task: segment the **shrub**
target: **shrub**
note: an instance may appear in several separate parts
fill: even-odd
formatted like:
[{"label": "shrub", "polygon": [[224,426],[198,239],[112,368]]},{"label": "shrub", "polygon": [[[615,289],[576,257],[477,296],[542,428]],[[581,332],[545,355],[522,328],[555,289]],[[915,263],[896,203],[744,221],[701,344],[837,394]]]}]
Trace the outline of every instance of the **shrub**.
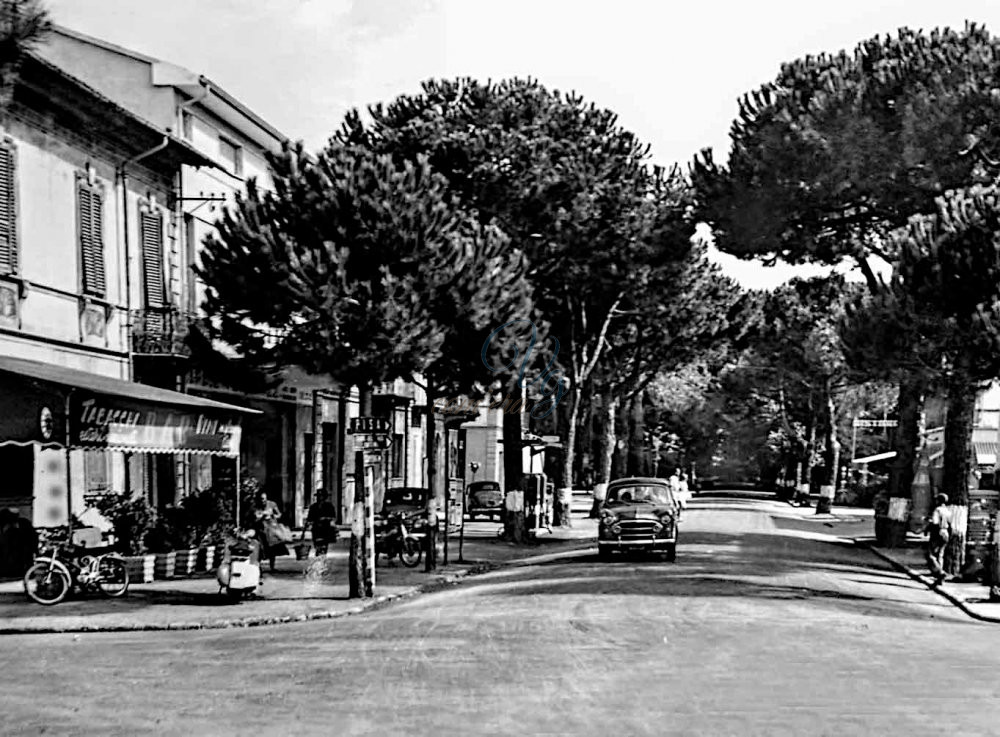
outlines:
[{"label": "shrub", "polygon": [[112,493],[95,498],[93,506],[112,523],[119,551],[127,555],[137,555],[145,553],[147,549],[147,536],[156,523],[157,517],[155,509],[142,496],[132,497],[122,494]]}]

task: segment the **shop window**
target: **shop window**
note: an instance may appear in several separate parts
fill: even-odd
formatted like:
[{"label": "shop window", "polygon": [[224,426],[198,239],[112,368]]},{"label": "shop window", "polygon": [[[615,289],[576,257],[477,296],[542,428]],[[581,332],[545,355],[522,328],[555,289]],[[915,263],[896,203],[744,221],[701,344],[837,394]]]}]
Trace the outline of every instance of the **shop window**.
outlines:
[{"label": "shop window", "polygon": [[102,451],[89,451],[84,451],[84,473],[85,493],[89,495],[101,495],[110,491],[109,454]]},{"label": "shop window", "polygon": [[404,436],[401,434],[394,434],[392,438],[390,458],[391,460],[391,477],[395,478],[399,478],[403,476],[403,469],[404,447],[403,442]]}]

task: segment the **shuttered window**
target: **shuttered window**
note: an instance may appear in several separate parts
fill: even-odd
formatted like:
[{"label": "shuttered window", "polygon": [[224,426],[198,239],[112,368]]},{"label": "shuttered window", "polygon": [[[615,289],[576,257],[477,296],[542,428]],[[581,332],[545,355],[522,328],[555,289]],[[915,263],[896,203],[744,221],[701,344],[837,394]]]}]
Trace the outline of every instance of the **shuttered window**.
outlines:
[{"label": "shuttered window", "polygon": [[19,269],[19,261],[16,214],[15,159],[15,153],[13,147],[8,143],[0,144],[0,274],[17,274]]},{"label": "shuttered window", "polygon": [[103,236],[103,194],[99,189],[86,183],[81,183],[78,187],[78,214],[82,270],[82,285],[84,293],[102,298],[106,296],[106,283]]},{"label": "shuttered window", "polygon": [[143,211],[140,216],[140,239],[142,256],[143,278],[145,297],[145,303],[147,307],[161,307],[165,302],[163,220],[162,214],[149,211]]}]

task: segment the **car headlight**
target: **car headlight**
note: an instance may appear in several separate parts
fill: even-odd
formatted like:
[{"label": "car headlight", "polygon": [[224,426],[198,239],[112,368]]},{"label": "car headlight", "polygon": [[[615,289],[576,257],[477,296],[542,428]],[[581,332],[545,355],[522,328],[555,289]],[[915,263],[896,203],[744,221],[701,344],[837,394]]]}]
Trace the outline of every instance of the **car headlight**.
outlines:
[{"label": "car headlight", "polygon": [[621,534],[621,526],[616,520],[610,525],[609,529],[612,534],[617,535]]},{"label": "car headlight", "polygon": [[673,525],[674,521],[673,515],[668,514],[664,514],[660,519],[660,523],[663,528],[669,528]]},{"label": "car headlight", "polygon": [[663,530],[666,525],[661,522],[655,522],[653,525],[653,533],[656,534]]},{"label": "car headlight", "polygon": [[600,519],[600,523],[605,526],[610,526],[618,522],[617,516],[614,513],[606,512],[602,514]]}]

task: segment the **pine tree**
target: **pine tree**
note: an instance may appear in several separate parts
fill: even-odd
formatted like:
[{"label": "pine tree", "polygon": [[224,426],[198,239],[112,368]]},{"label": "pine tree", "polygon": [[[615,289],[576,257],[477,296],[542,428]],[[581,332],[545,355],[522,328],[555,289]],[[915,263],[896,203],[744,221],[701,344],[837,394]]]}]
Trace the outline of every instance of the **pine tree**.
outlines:
[{"label": "pine tree", "polygon": [[[298,365],[315,374],[325,374],[344,386],[359,386],[364,412],[375,384],[428,372],[439,380],[459,380],[447,370],[449,354],[459,337],[485,330],[485,311],[522,303],[525,293],[517,254],[506,247],[503,233],[470,217],[447,192],[447,182],[433,172],[425,156],[399,163],[361,147],[333,143],[314,157],[298,145],[271,159],[275,192],[265,192],[251,182],[246,193],[218,224],[218,235],[207,239],[199,273],[207,288],[206,309],[219,336],[240,353],[260,364]],[[351,597],[372,595],[371,489],[358,482],[354,516],[364,515],[364,530],[354,529],[351,550]]]}]

